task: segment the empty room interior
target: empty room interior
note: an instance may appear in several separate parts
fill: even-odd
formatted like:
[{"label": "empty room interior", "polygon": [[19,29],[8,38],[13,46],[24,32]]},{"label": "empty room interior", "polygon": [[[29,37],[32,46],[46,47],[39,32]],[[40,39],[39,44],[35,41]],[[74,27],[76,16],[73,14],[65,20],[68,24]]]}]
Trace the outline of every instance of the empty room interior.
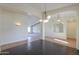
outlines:
[{"label": "empty room interior", "polygon": [[0,3],[0,55],[78,55],[79,53],[79,4],[77,3]]}]

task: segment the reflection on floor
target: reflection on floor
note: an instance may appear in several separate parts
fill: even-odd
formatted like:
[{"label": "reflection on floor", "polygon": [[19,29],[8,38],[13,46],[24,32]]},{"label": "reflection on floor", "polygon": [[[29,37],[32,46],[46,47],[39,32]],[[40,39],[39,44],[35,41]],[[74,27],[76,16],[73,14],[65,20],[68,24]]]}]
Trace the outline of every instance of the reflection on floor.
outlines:
[{"label": "reflection on floor", "polygon": [[54,43],[65,46],[68,46],[68,42],[65,40],[58,38],[49,37],[45,37],[47,41]]},{"label": "reflection on floor", "polygon": [[[7,54],[12,55],[70,55],[68,54],[73,55],[79,54],[78,50],[68,47],[59,45],[45,40],[44,41],[40,40],[38,40],[28,43],[30,44],[29,47],[27,43],[17,47],[9,49],[2,51],[3,56],[4,54],[7,55]],[[6,52],[6,53],[5,54],[5,52]]]},{"label": "reflection on floor", "polygon": [[47,40],[51,42],[55,43],[66,46],[73,48],[76,48],[76,39],[67,38],[66,40],[58,38],[46,37],[46,41]]}]

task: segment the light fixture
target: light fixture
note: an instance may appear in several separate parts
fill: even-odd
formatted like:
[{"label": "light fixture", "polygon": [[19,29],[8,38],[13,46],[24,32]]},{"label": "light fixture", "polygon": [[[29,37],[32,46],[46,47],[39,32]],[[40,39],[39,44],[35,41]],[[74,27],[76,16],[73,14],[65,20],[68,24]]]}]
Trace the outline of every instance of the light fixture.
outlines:
[{"label": "light fixture", "polygon": [[43,13],[42,14],[42,19],[38,21],[42,22],[47,23],[51,17],[49,14],[48,16],[46,10],[46,6],[45,4],[44,9],[45,9]]},{"label": "light fixture", "polygon": [[50,20],[41,20],[43,19],[39,20],[41,22],[46,23]]},{"label": "light fixture", "polygon": [[39,21],[42,22],[44,20],[40,19]]},{"label": "light fixture", "polygon": [[43,23],[46,23],[50,20],[44,20]]},{"label": "light fixture", "polygon": [[51,17],[52,16],[47,16],[47,19],[50,19]]},{"label": "light fixture", "polygon": [[59,22],[62,20],[57,20]]},{"label": "light fixture", "polygon": [[20,26],[22,24],[20,22],[16,22],[16,26]]},{"label": "light fixture", "polygon": [[57,22],[61,22],[61,18],[60,15],[62,14],[58,13],[56,16],[56,20]]}]

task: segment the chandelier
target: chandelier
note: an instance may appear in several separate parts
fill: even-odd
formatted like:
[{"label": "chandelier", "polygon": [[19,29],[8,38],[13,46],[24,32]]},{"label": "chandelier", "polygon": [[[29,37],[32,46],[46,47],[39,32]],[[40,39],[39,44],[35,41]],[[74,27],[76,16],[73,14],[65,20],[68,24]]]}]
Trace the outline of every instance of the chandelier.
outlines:
[{"label": "chandelier", "polygon": [[40,22],[47,23],[51,17],[52,16],[47,15],[46,4],[45,4],[44,8],[44,12],[42,14],[42,19],[40,19]]}]

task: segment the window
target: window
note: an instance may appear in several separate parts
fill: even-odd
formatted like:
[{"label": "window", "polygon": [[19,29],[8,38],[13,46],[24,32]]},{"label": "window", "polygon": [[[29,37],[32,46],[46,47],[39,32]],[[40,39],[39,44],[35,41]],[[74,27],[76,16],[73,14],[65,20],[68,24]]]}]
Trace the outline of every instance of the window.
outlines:
[{"label": "window", "polygon": [[65,32],[63,30],[63,24],[61,23],[57,23],[55,24],[54,25],[54,32],[61,33]]}]

